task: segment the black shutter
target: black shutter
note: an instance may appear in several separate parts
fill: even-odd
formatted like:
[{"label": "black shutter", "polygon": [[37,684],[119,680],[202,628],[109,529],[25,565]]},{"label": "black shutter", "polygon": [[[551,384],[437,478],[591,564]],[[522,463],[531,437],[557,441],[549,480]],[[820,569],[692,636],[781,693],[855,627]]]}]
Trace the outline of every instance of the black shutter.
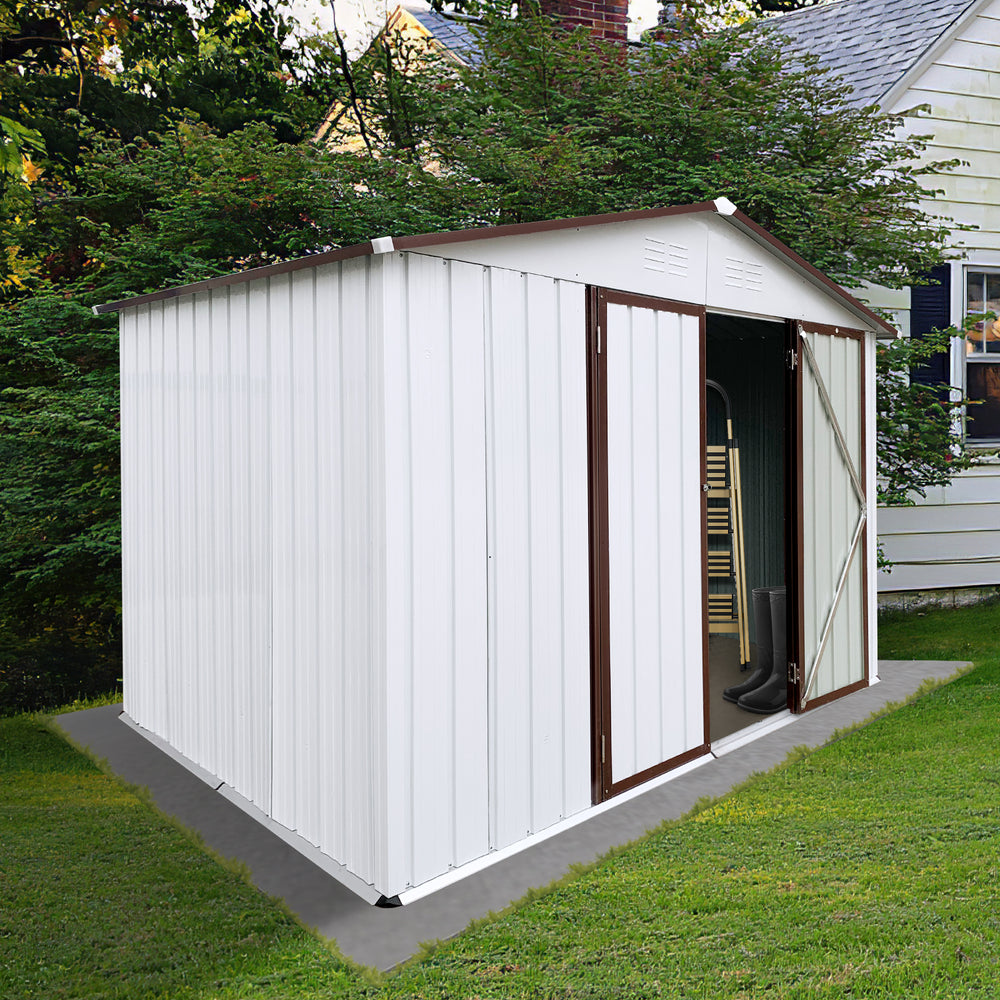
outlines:
[{"label": "black shutter", "polygon": [[[951,324],[951,269],[949,265],[942,265],[929,272],[930,284],[911,287],[910,335],[914,338],[922,338],[935,329],[947,329]],[[941,352],[931,356],[927,364],[911,370],[911,381],[927,385],[950,384],[950,369],[948,352]]]}]

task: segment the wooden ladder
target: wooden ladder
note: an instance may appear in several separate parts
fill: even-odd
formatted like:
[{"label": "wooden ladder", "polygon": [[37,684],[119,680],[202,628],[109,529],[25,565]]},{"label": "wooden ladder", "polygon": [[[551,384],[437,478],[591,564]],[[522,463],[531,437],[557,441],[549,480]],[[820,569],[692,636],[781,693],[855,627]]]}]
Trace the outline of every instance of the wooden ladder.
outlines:
[{"label": "wooden ladder", "polygon": [[709,580],[726,580],[731,586],[731,592],[709,594],[709,634],[735,634],[739,641],[740,665],[746,665],[750,660],[747,614],[747,601],[739,449],[733,430],[730,401],[727,393],[719,383],[707,379],[706,386],[721,394],[726,410],[726,444],[707,445],[707,531],[710,541],[726,536],[725,547],[708,548],[708,569]]}]

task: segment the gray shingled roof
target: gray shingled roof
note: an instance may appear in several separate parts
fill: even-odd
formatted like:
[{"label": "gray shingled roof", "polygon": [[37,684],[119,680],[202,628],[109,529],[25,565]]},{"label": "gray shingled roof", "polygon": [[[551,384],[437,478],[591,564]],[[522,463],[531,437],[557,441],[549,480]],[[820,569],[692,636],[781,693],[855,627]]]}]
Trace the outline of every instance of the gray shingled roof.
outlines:
[{"label": "gray shingled roof", "polygon": [[[811,54],[818,58],[820,67],[832,71],[853,88],[855,104],[863,106],[879,102],[953,25],[976,4],[977,0],[832,0],[814,7],[762,21],[761,26],[784,36],[792,53]],[[475,65],[479,58],[478,44],[467,23],[434,11],[406,6],[440,44],[468,64]]]},{"label": "gray shingled roof", "polygon": [[854,103],[861,106],[878,103],[943,35],[975,4],[977,0],[839,0],[762,22],[767,29],[779,32],[786,37],[792,52],[810,53],[818,57],[820,66],[835,73],[854,89]]},{"label": "gray shingled roof", "polygon": [[465,22],[434,11],[405,5],[405,9],[426,28],[437,42],[468,65],[475,65],[479,57],[479,51],[476,39]]}]

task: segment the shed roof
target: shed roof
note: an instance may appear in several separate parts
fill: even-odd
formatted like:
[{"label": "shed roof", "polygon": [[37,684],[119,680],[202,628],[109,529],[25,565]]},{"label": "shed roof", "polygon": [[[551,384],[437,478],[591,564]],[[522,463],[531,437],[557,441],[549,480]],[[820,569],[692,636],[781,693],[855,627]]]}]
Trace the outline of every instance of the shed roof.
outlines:
[{"label": "shed roof", "polygon": [[836,0],[762,22],[763,27],[784,36],[792,53],[816,55],[820,67],[841,77],[854,91],[852,103],[863,106],[880,103],[958,24],[980,4],[980,0]]},{"label": "shed roof", "polygon": [[477,241],[617,224],[679,215],[708,214],[724,219],[803,277],[878,330],[895,335],[895,329],[839,285],[737,209],[728,199],[721,198],[714,201],[644,210],[416,235],[396,238],[382,237],[354,245],[157,291],[93,307],[95,313],[112,312],[153,302],[318,266],[335,261],[395,251],[414,251]]}]

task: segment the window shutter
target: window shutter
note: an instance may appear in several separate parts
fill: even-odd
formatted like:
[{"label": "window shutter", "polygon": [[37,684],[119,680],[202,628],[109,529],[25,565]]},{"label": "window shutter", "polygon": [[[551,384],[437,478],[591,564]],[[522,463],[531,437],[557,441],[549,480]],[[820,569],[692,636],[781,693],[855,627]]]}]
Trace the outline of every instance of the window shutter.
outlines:
[{"label": "window shutter", "polygon": [[[910,333],[912,338],[922,338],[935,329],[945,329],[951,325],[951,269],[947,264],[931,269],[929,274],[932,284],[911,287]],[[941,352],[931,356],[926,365],[915,368],[910,372],[912,381],[927,385],[951,384],[948,352]]]}]

